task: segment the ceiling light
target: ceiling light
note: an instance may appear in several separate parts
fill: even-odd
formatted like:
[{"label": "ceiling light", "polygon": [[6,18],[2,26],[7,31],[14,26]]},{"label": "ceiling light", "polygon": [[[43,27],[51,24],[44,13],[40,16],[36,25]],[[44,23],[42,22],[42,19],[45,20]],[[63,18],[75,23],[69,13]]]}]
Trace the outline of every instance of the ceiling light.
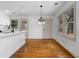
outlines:
[{"label": "ceiling light", "polygon": [[9,11],[10,10],[6,10],[7,14]]},{"label": "ceiling light", "polygon": [[13,11],[12,14],[15,14],[15,11]]},{"label": "ceiling light", "polygon": [[55,4],[56,5],[58,5],[57,1]]},{"label": "ceiling light", "polygon": [[41,24],[45,24],[45,19],[43,19],[42,14],[42,7],[44,6],[40,5],[41,9],[41,16],[39,20],[38,19],[39,22],[37,23]]},{"label": "ceiling light", "polygon": [[23,9],[22,12],[25,12]]}]

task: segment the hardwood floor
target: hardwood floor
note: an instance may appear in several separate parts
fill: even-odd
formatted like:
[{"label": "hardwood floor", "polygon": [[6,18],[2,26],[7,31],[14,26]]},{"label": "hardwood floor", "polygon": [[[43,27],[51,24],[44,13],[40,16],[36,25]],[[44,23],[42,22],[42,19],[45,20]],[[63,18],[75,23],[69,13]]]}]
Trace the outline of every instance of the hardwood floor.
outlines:
[{"label": "hardwood floor", "polygon": [[45,39],[43,40],[39,39],[41,40],[37,39],[38,40],[34,39],[33,40],[31,39],[27,40],[26,39],[26,44],[18,50],[15,54],[10,57],[13,58],[73,58],[73,56],[60,45],[53,39]]}]

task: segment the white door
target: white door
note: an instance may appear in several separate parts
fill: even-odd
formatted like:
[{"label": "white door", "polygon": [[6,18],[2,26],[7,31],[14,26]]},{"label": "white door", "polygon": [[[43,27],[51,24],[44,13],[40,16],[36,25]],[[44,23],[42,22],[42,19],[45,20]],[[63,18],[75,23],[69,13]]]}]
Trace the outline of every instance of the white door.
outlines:
[{"label": "white door", "polygon": [[45,20],[45,24],[43,24],[43,38],[48,39],[48,38],[52,38],[52,19],[50,18],[46,18]]}]

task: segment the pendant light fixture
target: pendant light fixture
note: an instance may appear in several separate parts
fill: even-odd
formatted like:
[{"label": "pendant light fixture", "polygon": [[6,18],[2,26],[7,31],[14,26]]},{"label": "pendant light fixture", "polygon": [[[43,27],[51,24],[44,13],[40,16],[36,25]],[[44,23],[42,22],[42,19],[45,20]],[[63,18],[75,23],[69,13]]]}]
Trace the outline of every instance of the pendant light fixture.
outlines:
[{"label": "pendant light fixture", "polygon": [[41,11],[41,16],[39,20],[38,21],[39,24],[45,24],[45,19],[43,19],[42,14],[42,7],[44,6],[40,5]]}]

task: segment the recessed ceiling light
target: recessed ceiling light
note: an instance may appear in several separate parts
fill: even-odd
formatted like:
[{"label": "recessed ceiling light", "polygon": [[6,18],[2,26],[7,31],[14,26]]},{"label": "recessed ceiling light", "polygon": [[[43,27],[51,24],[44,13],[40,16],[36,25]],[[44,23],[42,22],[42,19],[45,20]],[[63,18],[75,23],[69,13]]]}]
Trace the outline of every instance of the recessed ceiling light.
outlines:
[{"label": "recessed ceiling light", "polygon": [[56,5],[58,5],[57,1],[55,4]]},{"label": "recessed ceiling light", "polygon": [[13,11],[12,14],[15,14],[15,11]]},{"label": "recessed ceiling light", "polygon": [[22,12],[25,12],[23,9]]},{"label": "recessed ceiling light", "polygon": [[10,10],[6,10],[7,14],[9,11]]}]

